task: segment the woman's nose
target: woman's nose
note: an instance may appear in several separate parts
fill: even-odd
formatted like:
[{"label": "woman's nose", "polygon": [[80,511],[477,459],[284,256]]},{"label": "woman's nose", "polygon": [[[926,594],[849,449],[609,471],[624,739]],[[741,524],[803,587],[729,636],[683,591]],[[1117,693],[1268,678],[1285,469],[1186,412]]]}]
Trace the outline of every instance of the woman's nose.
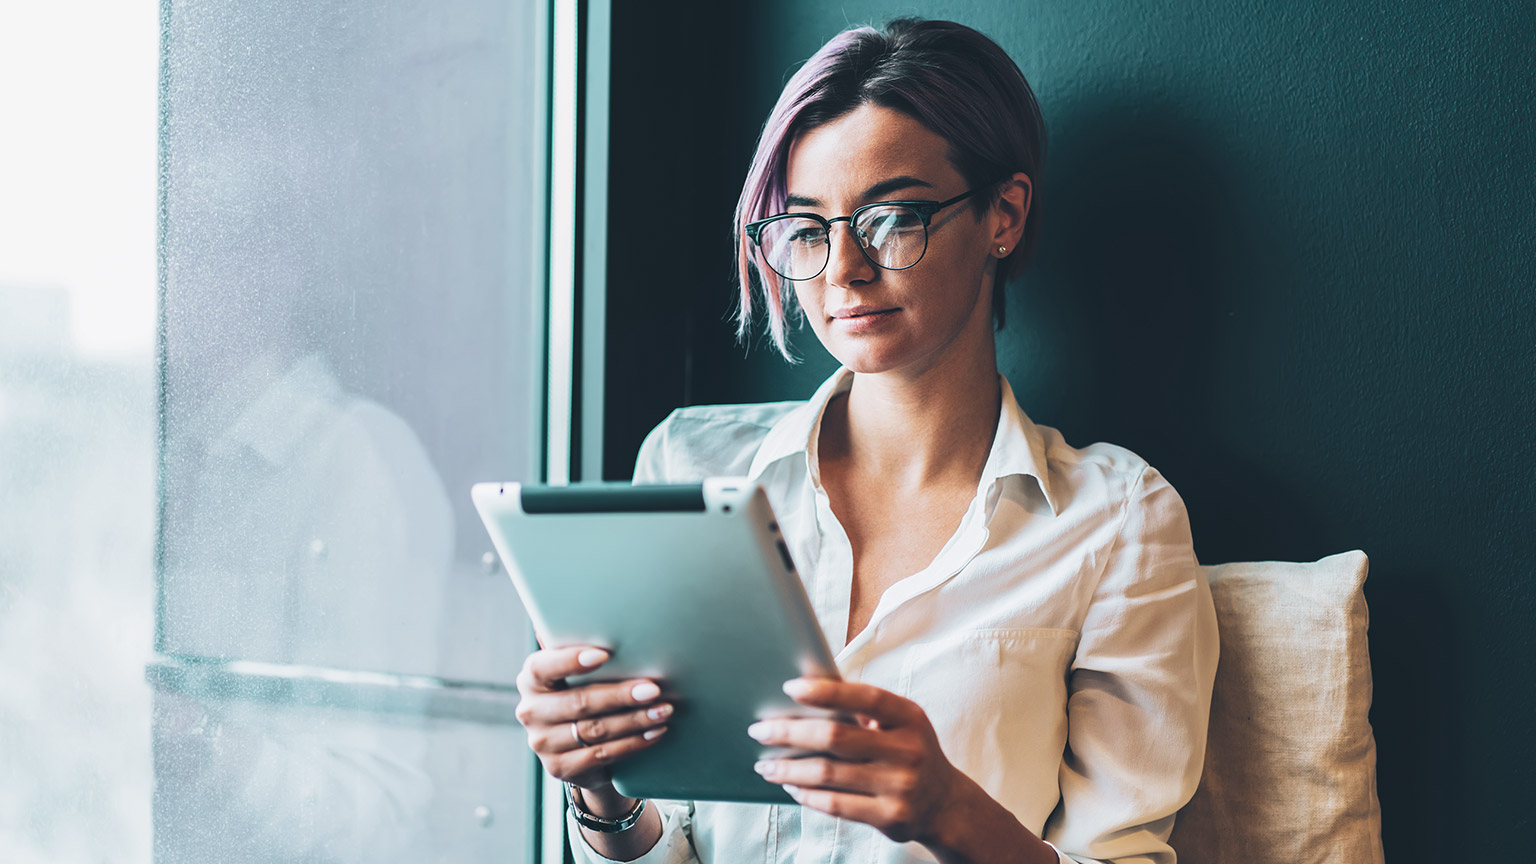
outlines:
[{"label": "woman's nose", "polygon": [[876,269],[865,254],[861,239],[853,226],[845,224],[834,224],[829,235],[829,258],[825,275],[828,282],[842,286],[871,281],[876,277]]}]

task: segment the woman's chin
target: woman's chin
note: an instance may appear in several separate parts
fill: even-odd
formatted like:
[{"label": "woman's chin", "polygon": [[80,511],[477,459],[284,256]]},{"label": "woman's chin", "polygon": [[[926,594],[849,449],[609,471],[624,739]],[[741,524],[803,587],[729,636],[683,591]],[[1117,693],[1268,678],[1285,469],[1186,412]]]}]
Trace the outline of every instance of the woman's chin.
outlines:
[{"label": "woman's chin", "polygon": [[876,340],[853,340],[854,345],[845,340],[835,345],[823,344],[841,365],[858,374],[877,374],[895,371],[909,364],[912,359],[893,345],[888,344],[882,345],[872,343]]}]

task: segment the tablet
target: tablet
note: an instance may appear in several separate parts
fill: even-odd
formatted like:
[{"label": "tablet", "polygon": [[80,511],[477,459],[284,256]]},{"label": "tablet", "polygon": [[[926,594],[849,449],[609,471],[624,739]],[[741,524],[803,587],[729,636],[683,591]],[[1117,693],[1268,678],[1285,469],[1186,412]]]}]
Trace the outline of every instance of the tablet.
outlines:
[{"label": "tablet", "polygon": [[837,669],[763,490],[744,478],[712,478],[695,485],[576,484],[565,488],[489,482],[473,486],[472,498],[544,646],[593,645],[610,650],[611,660],[592,674],[570,678],[571,683],[644,677],[656,680],[675,711],[666,734],[656,744],[613,765],[614,786],[627,797],[777,803],[794,803],[781,787],[763,780],[752,768],[757,759],[786,752],[757,743],[745,733],[752,721],[775,716],[814,716],[819,712],[793,702],[781,689],[783,682],[798,676],[838,678]]}]

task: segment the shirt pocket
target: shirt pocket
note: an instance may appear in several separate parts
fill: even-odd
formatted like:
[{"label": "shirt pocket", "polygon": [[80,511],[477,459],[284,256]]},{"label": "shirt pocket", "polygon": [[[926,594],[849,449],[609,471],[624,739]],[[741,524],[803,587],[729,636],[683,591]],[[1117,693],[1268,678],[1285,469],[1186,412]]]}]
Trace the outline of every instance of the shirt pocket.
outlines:
[{"label": "shirt pocket", "polygon": [[1059,771],[1067,738],[1067,676],[1080,634],[1069,629],[975,629],[949,638],[912,644],[904,657],[897,691],[919,704],[927,714],[948,759],[1038,834],[1059,799]]}]

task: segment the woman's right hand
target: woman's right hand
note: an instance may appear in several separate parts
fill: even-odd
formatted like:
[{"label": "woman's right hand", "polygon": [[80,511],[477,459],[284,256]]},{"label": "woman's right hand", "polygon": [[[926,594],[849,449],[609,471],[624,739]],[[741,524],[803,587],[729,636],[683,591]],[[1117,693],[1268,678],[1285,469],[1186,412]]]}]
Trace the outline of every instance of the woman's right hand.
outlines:
[{"label": "woman's right hand", "polygon": [[515,681],[521,696],[515,715],[527,731],[530,745],[550,776],[586,789],[606,792],[611,786],[610,765],[654,744],[666,730],[673,706],[657,700],[661,692],[655,682],[645,679],[567,686],[565,678],[597,669],[610,658],[607,651],[587,645],[538,650],[528,657]]}]

